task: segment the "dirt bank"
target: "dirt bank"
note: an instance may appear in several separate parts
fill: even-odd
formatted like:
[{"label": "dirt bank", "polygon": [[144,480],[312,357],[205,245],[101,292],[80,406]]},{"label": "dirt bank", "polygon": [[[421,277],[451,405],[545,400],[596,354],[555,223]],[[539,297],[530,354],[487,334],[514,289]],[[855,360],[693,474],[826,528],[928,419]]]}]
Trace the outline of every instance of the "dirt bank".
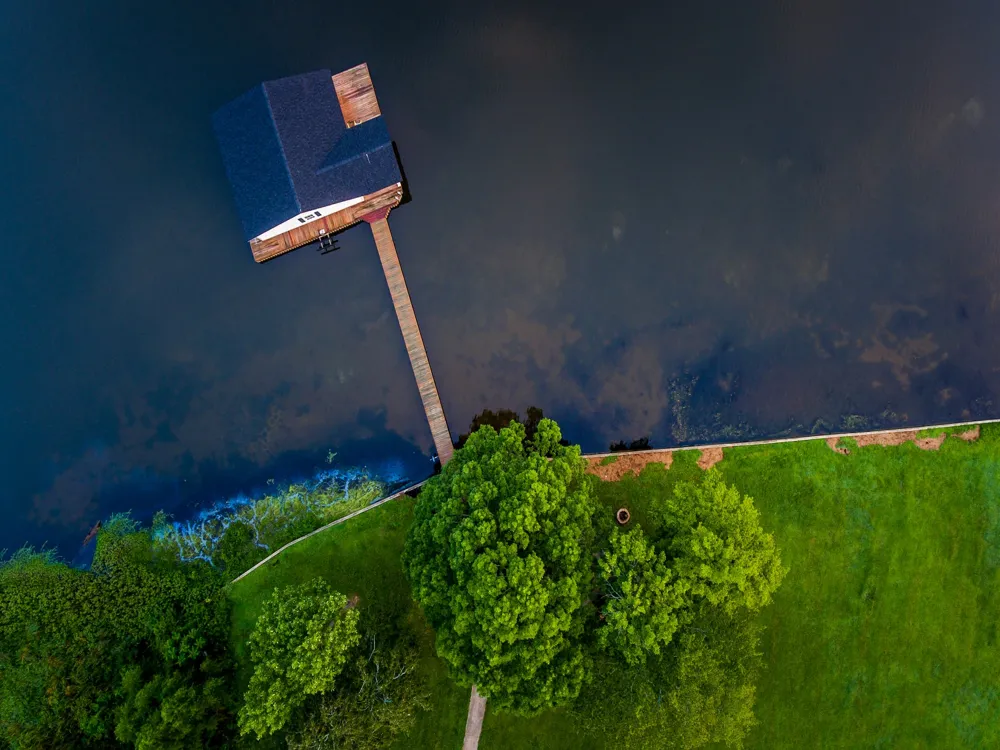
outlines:
[{"label": "dirt bank", "polygon": [[[938,450],[947,438],[944,434],[933,437],[918,438],[918,430],[896,432],[886,432],[851,436],[860,448],[871,445],[892,446],[898,446],[911,441],[919,448],[923,450]],[[979,439],[980,433],[979,425],[960,433],[955,433],[951,436],[969,442]],[[832,437],[824,440],[832,450],[845,455],[850,454],[850,449],[838,446],[839,438]]]},{"label": "dirt bank", "polygon": [[716,447],[701,449],[697,463],[700,468],[704,470],[708,470],[723,459],[723,449]]},{"label": "dirt bank", "polygon": [[[646,465],[653,463],[660,463],[669,469],[673,460],[673,452],[669,450],[654,451],[633,453],[623,452],[615,455],[615,460],[611,463],[603,465],[600,463],[607,457],[593,457],[587,458],[588,465],[587,472],[595,475],[605,481],[617,481],[627,474],[638,475]],[[723,448],[710,447],[700,450],[700,456],[697,463],[700,468],[707,470],[723,459]]]},{"label": "dirt bank", "polygon": [[627,474],[638,475],[645,466],[651,463],[661,463],[669,470],[673,460],[672,450],[662,450],[639,453],[633,453],[623,452],[615,455],[616,460],[612,463],[601,465],[606,457],[599,457],[587,458],[588,465],[587,472],[595,475],[605,481],[617,481]]}]

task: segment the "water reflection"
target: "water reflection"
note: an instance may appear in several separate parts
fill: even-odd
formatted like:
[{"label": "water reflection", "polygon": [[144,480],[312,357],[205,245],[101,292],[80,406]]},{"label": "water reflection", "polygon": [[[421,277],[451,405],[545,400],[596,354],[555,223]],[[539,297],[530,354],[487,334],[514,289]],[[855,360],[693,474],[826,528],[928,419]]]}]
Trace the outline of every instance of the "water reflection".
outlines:
[{"label": "water reflection", "polygon": [[353,466],[399,456],[415,480],[427,475],[430,440],[370,235],[349,232],[329,257],[305,250],[258,268],[243,241],[208,121],[216,106],[261,80],[324,67],[338,70],[367,60],[414,197],[389,218],[446,413],[456,436],[482,408],[542,406],[586,452],[649,434],[654,445],[996,417],[1000,353],[991,343],[1000,305],[1000,130],[993,126],[1000,97],[1000,49],[993,38],[1000,7],[984,2],[933,8],[845,3],[746,3],[722,16],[696,3],[616,11],[583,6],[558,17],[542,8],[464,6],[449,12],[394,6],[376,24],[367,7],[249,2],[235,16],[227,4],[185,2],[123,10],[117,4],[50,1],[16,8],[0,30],[5,101],[18,103],[0,125],[6,155],[0,218],[6,234],[5,272],[0,279],[0,341],[9,363],[0,373],[0,470],[4,478],[0,548],[47,540],[72,554],[95,520],[115,511],[194,513],[220,499],[313,472],[331,448]]}]

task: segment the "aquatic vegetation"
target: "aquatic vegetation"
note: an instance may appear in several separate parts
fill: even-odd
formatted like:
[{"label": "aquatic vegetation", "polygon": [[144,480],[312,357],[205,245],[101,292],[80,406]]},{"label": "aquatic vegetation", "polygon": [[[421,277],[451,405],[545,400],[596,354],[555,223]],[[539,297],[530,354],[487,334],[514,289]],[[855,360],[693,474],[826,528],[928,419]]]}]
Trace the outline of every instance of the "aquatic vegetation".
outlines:
[{"label": "aquatic vegetation", "polygon": [[171,522],[162,510],[153,518],[153,537],[156,550],[184,562],[201,560],[232,573],[241,572],[288,541],[382,498],[403,479],[395,472],[383,478],[374,477],[366,468],[322,470],[311,479],[294,483],[260,497],[238,495],[200,512],[191,520]]},{"label": "aquatic vegetation", "polygon": [[671,380],[667,389],[671,412],[673,420],[670,430],[672,436],[676,444],[680,445],[691,441],[689,429],[690,406],[693,392],[698,380],[698,376],[685,375],[681,377],[676,377]]},{"label": "aquatic vegetation", "polygon": [[44,547],[38,550],[28,545],[24,545],[8,557],[8,549],[0,549],[0,571],[22,570],[32,565],[49,565],[58,563],[57,549]]},{"label": "aquatic vegetation", "polygon": [[842,429],[846,431],[860,431],[869,429],[871,423],[869,418],[863,415],[855,414],[849,414],[842,417],[841,421]]}]

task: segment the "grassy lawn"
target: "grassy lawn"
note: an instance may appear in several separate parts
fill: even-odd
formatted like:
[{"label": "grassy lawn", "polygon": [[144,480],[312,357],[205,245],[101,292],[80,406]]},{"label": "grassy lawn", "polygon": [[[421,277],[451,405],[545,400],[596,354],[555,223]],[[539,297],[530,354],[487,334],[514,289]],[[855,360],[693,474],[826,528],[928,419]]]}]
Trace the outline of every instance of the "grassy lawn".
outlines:
[{"label": "grassy lawn", "polygon": [[791,570],[771,607],[761,614],[767,627],[762,646],[767,667],[759,687],[756,713],[761,723],[750,738],[749,747],[773,748],[829,747],[944,748],[1000,747],[1000,652],[996,647],[996,628],[1000,613],[998,565],[1000,561],[1000,430],[990,424],[975,444],[948,439],[938,452],[922,451],[911,445],[889,448],[870,446],[839,456],[820,442],[728,450],[719,468],[727,479],[755,498],[765,528],[772,530]]},{"label": "grassy lawn", "polygon": [[[760,615],[767,627],[762,644],[766,668],[759,684],[756,711],[760,723],[745,743],[751,748],[1000,748],[1000,652],[995,641],[1000,605],[1000,427],[983,426],[980,441],[968,444],[950,437],[936,453],[911,446],[854,448],[848,456],[831,451],[822,440],[727,450],[719,468],[727,480],[755,498],[765,529],[773,533],[790,571],[771,606]],[[428,673],[436,682],[436,707],[399,747],[459,748],[469,694],[447,682],[441,662],[434,657],[432,637],[411,599],[398,559],[414,502],[406,497],[307,540],[234,587],[234,644],[239,654],[262,598],[275,586],[323,575],[339,590],[405,613],[423,640]],[[481,748],[563,748],[614,747],[613,727],[608,738],[583,738],[575,734],[571,718],[558,710],[528,721],[486,712]],[[628,507],[634,521],[648,527],[650,501],[682,479],[698,478],[697,451],[676,452],[671,470],[652,464],[639,475],[608,484],[595,479],[596,497],[610,509]]]}]

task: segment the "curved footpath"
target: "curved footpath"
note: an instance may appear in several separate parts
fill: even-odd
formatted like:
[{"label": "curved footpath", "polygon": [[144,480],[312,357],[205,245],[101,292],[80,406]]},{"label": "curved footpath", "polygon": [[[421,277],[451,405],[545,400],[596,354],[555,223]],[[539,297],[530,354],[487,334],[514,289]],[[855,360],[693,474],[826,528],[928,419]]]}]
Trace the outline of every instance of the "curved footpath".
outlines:
[{"label": "curved footpath", "polygon": [[[616,480],[628,473],[638,474],[644,466],[650,463],[662,463],[669,468],[674,452],[697,450],[702,453],[698,463],[705,470],[724,458],[722,449],[819,440],[825,441],[832,450],[845,453],[850,452],[836,445],[841,438],[852,438],[860,445],[898,445],[912,440],[921,449],[935,450],[943,443],[944,437],[922,438],[918,436],[921,431],[964,427],[968,428],[956,437],[966,440],[973,440],[979,437],[979,425],[1000,423],[1000,418],[965,422],[858,432],[851,432],[751,441],[684,446],[675,448],[595,453],[582,455],[588,462],[588,471],[605,480]],[[428,478],[321,527],[286,544],[234,579],[231,583],[236,583],[290,547],[308,538],[421,487]],[[463,750],[477,750],[487,702],[472,686]],[[619,457],[614,463],[602,466],[600,461],[610,456]]]}]

